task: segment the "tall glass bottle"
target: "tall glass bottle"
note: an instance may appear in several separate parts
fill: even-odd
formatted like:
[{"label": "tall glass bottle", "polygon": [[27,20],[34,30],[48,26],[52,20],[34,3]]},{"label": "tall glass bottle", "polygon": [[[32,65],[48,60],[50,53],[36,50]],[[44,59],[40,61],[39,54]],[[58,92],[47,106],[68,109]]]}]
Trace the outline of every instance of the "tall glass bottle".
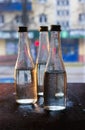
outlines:
[{"label": "tall glass bottle", "polygon": [[36,71],[34,65],[30,51],[28,40],[27,29],[27,27],[19,27],[19,38],[18,53],[17,61],[16,62],[14,76],[15,80],[16,96],[16,102],[22,104],[28,104],[35,103],[37,100],[37,95],[36,78],[35,74],[36,76]]},{"label": "tall glass bottle", "polygon": [[62,59],[61,45],[60,36],[61,26],[59,25],[52,25],[51,28],[51,33],[50,50],[48,60],[46,66],[44,78],[44,109],[51,110],[62,110],[66,108],[66,94],[67,78],[66,73],[63,60]]},{"label": "tall glass bottle", "polygon": [[44,87],[43,87],[44,73],[45,69],[48,56],[49,50],[49,45],[48,30],[48,26],[40,26],[39,39],[39,47],[37,59],[36,61],[37,71],[38,82],[37,87],[38,91],[37,89],[38,93],[38,95],[41,96],[43,96],[43,93],[44,89],[43,91]]}]

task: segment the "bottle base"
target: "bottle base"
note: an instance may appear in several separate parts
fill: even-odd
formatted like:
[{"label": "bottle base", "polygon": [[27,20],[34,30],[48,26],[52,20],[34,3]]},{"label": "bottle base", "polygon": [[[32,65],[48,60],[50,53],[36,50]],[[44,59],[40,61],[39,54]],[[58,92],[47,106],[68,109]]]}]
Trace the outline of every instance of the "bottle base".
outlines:
[{"label": "bottle base", "polygon": [[46,110],[55,111],[63,110],[67,108],[64,106],[44,106],[45,111]]},{"label": "bottle base", "polygon": [[43,96],[43,92],[38,92],[38,96]]},{"label": "bottle base", "polygon": [[19,104],[32,104],[36,103],[37,99],[18,99],[15,101]]}]

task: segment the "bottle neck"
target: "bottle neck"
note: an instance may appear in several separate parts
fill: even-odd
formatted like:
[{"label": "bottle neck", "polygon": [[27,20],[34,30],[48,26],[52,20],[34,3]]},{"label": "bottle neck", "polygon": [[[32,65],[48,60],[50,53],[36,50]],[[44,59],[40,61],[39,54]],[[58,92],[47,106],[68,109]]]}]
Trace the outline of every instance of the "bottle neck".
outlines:
[{"label": "bottle neck", "polygon": [[27,33],[28,32],[19,32],[19,51],[22,50],[23,50],[23,49],[27,43],[28,38]]},{"label": "bottle neck", "polygon": [[29,44],[27,32],[19,32],[19,39],[18,52],[17,65],[16,63],[17,68],[33,68],[34,66],[33,60],[31,54]]},{"label": "bottle neck", "polygon": [[59,47],[61,47],[60,43],[61,45],[60,40],[60,32],[55,31],[51,31],[51,38],[50,47],[51,51],[57,52],[55,53],[58,54],[60,49],[62,49]]},{"label": "bottle neck", "polygon": [[38,54],[36,62],[39,63],[46,63],[47,61],[49,50],[49,41],[48,32],[46,31],[44,32],[43,30],[41,33],[40,31],[39,38],[39,47]]},{"label": "bottle neck", "polygon": [[45,41],[48,41],[48,32],[46,32],[42,31],[42,33],[41,31],[39,37],[40,45],[46,44],[45,43]]},{"label": "bottle neck", "polygon": [[60,57],[62,60],[62,54],[61,45],[60,34],[60,30],[59,32],[55,31],[51,31],[51,36],[50,49],[50,54],[51,52],[54,56],[55,57]]},{"label": "bottle neck", "polygon": [[51,70],[64,70],[65,69],[64,66],[62,56],[61,46],[60,37],[60,32],[55,31],[51,31],[50,47],[50,51],[49,56],[46,67],[46,71]]},{"label": "bottle neck", "polygon": [[44,51],[42,52],[48,51],[49,45],[49,43],[48,32],[40,32],[39,39],[40,46],[39,47],[39,51]]}]

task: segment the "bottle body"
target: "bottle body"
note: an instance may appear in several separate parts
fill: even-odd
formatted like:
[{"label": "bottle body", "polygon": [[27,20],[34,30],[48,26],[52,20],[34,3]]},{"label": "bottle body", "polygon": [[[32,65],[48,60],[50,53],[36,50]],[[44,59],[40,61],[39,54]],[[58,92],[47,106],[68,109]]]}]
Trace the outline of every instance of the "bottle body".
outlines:
[{"label": "bottle body", "polygon": [[66,72],[64,71],[48,71],[50,72],[45,72],[45,78],[44,83],[45,81],[44,87],[45,85],[44,90],[44,98],[45,102],[44,104],[44,108],[48,110],[62,110],[66,108]]},{"label": "bottle body", "polygon": [[41,26],[40,28],[39,41],[39,45],[40,43],[39,47],[38,54],[36,62],[37,72],[38,83],[37,84],[37,92],[39,96],[43,96],[44,88],[43,84],[44,80],[44,74],[47,60],[49,52],[49,44],[48,31],[48,27],[46,26]]},{"label": "bottle body", "polygon": [[16,97],[16,102],[20,104],[28,104],[35,103],[37,100],[37,93],[36,78],[36,69],[35,69],[33,61],[31,55],[30,51],[29,46],[27,35],[26,29],[24,33],[23,31],[23,26],[22,28],[22,32],[20,32],[19,42],[18,51],[18,55],[15,67],[14,77],[15,79]]},{"label": "bottle body", "polygon": [[62,54],[60,44],[60,30],[59,32],[55,30],[51,30],[51,38],[50,47],[50,51],[48,59],[46,66],[46,68],[44,78],[44,109],[49,110],[53,110],[51,111],[58,110],[64,110],[66,107],[66,94],[67,78],[66,73],[62,58]]},{"label": "bottle body", "polygon": [[36,74],[35,69],[29,70],[31,69],[24,70],[26,69],[22,70],[24,69],[16,69],[16,102],[22,104],[26,104],[26,103],[30,104],[31,103],[35,103],[37,101],[36,88],[36,81],[35,76]]},{"label": "bottle body", "polygon": [[38,91],[38,95],[40,96],[43,96],[44,88],[43,84],[44,80],[44,75],[46,64],[47,63],[38,63],[37,65],[37,69],[38,73],[37,71],[38,81],[38,89],[37,87]]}]

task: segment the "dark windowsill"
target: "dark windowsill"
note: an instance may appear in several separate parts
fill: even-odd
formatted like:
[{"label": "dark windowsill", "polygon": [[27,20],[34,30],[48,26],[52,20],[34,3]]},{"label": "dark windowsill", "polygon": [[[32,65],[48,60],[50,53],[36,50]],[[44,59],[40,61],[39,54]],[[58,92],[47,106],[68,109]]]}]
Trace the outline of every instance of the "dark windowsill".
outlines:
[{"label": "dark windowsill", "polygon": [[68,84],[67,93],[67,106],[66,110],[59,112],[44,111],[43,107],[39,107],[37,103],[33,106],[25,105],[26,106],[21,105],[17,105],[15,101],[15,91],[14,84],[6,83],[7,84],[2,83],[4,84],[0,84],[0,130],[52,130],[50,129],[55,130],[80,130],[85,129],[85,84],[83,83],[70,83]]}]

